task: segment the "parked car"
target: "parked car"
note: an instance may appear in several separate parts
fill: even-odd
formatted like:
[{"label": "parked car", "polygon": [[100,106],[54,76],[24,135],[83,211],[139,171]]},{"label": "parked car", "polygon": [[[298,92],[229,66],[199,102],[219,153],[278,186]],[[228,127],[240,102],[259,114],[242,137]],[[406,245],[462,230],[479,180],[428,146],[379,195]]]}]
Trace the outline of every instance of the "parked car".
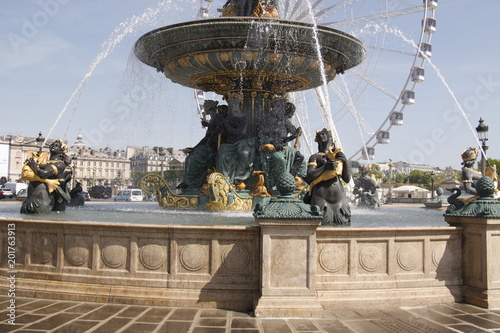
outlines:
[{"label": "parked car", "polygon": [[27,189],[22,189],[18,191],[16,195],[16,200],[20,201],[24,201],[26,199],[27,195]]},{"label": "parked car", "polygon": [[91,197],[97,199],[107,199],[111,197],[111,187],[106,187],[101,185],[97,185],[91,187],[88,192]]},{"label": "parked car", "polygon": [[0,199],[7,198],[13,198],[14,196],[14,194],[10,188],[0,188]]},{"label": "parked car", "polygon": [[19,191],[23,190],[21,189],[26,189],[28,188],[28,184],[24,183],[20,183],[8,182],[4,184],[3,188],[7,188],[11,189],[12,193],[16,196],[18,195]]},{"label": "parked car", "polygon": [[127,189],[121,191],[115,196],[114,201],[128,201],[126,202],[135,201],[142,201],[143,199],[143,194],[142,190],[138,189]]},{"label": "parked car", "polygon": [[85,201],[90,201],[90,197],[91,198],[89,194],[90,193],[86,191],[82,191],[81,194],[84,197]]}]

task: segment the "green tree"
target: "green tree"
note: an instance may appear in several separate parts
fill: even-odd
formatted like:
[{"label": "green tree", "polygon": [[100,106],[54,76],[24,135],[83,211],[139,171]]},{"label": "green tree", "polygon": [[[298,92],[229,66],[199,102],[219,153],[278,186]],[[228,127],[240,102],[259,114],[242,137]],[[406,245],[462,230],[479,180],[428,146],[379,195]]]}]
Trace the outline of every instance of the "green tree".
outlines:
[{"label": "green tree", "polygon": [[409,175],[402,173],[397,173],[394,177],[394,179],[395,183],[400,184],[408,183],[409,181]]},{"label": "green tree", "polygon": [[492,166],[496,166],[497,173],[498,172],[500,171],[500,160],[496,159],[488,158],[487,161],[488,162],[487,165]]}]

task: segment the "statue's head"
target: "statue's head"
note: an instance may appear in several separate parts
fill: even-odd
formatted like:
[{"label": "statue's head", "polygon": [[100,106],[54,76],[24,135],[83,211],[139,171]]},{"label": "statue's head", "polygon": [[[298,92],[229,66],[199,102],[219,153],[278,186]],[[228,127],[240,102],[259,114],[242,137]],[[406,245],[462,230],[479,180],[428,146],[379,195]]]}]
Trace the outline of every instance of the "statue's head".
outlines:
[{"label": "statue's head", "polygon": [[228,109],[230,113],[235,114],[240,113],[241,109],[242,99],[242,95],[238,93],[228,93],[225,97],[228,103]]},{"label": "statue's head", "polygon": [[216,108],[218,109],[218,113],[222,116],[224,117],[227,116],[228,112],[228,106],[226,105],[220,105]]},{"label": "statue's head", "polygon": [[463,161],[462,163],[463,165],[468,164],[473,164],[477,158],[478,154],[477,149],[474,147],[470,147],[468,148],[462,152],[461,156]]},{"label": "statue's head", "polygon": [[291,118],[295,114],[296,108],[294,104],[290,102],[286,102],[285,107],[285,115],[287,118]]},{"label": "statue's head", "polygon": [[281,116],[285,114],[286,110],[287,103],[288,103],[285,97],[279,97],[277,98],[272,100],[271,107],[272,112],[276,115],[281,115]]},{"label": "statue's head", "polygon": [[65,143],[61,140],[60,139],[56,139],[49,145],[49,149],[51,153],[58,154],[66,153],[67,147]]},{"label": "statue's head", "polygon": [[217,111],[217,107],[219,102],[214,100],[205,100],[203,106],[205,112],[210,113],[214,113]]},{"label": "statue's head", "polygon": [[316,131],[315,143],[316,142],[318,142],[318,146],[320,147],[326,144],[328,146],[335,148],[335,144],[334,144],[332,135],[330,130],[329,130],[325,128],[320,131]]}]

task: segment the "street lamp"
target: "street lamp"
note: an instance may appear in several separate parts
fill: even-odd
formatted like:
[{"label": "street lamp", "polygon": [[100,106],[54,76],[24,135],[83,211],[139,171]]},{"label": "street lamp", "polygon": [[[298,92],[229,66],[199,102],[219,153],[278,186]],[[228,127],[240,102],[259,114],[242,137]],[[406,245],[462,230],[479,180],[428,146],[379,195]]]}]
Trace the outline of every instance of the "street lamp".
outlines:
[{"label": "street lamp", "polygon": [[42,134],[40,131],[39,134],[37,138],[36,139],[36,144],[39,149],[39,152],[43,151],[42,150],[45,139],[42,135]]},{"label": "street lamp", "polygon": [[434,198],[434,180],[435,174],[433,170],[430,175],[431,177],[431,188],[432,192],[431,194],[431,198]]},{"label": "street lamp", "polygon": [[479,124],[476,128],[476,132],[478,133],[478,137],[482,144],[481,149],[482,147],[481,167],[481,171],[484,177],[485,174],[486,168],[486,157],[485,155],[488,148],[488,146],[486,146],[486,142],[488,139],[488,131],[489,127],[485,124],[483,119],[481,118],[480,117]]},{"label": "street lamp", "polygon": [[392,163],[392,159],[389,159],[389,166],[388,164],[389,170],[389,189],[387,197],[387,201],[388,203],[392,203],[393,189],[393,169],[394,165]]},{"label": "street lamp", "polygon": [[76,155],[72,156],[72,164],[73,172],[72,179],[73,177],[72,187],[74,188],[76,184],[76,177],[77,163],[77,159],[78,159]]}]

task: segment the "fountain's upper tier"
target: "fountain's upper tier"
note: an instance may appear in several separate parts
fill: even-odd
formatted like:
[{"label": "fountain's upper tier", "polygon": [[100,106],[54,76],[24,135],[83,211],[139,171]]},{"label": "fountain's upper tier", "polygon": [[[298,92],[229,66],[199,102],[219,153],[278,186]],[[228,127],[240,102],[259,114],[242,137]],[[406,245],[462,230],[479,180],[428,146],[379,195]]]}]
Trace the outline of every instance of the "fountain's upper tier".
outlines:
[{"label": "fountain's upper tier", "polygon": [[[343,32],[330,28],[292,21],[272,19],[259,19],[242,17],[226,18],[228,17],[181,23],[160,28],[143,35],[135,44],[135,54],[142,62],[161,71],[174,82],[189,87],[223,94],[242,90],[251,91],[264,91],[274,94],[283,94],[287,92],[309,89],[322,85],[324,82],[319,58],[323,61],[324,73],[327,81],[333,80],[336,74],[358,65],[365,58],[366,50],[359,40]],[[321,59],[317,56],[321,49]]]}]

